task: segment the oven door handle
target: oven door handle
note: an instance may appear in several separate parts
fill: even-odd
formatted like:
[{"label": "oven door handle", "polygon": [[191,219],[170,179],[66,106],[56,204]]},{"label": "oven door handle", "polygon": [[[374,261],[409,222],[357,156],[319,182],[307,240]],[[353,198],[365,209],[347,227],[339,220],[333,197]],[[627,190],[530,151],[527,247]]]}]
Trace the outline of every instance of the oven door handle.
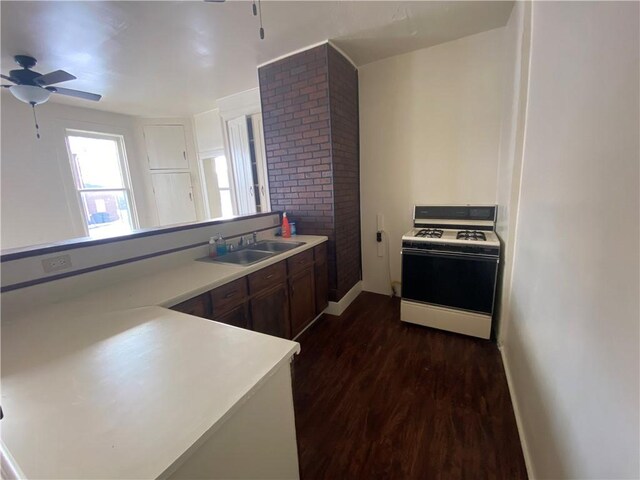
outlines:
[{"label": "oven door handle", "polygon": [[499,257],[481,254],[455,253],[447,252],[416,249],[408,248],[402,248],[402,255],[413,255],[448,258],[484,261],[494,261],[499,264]]}]

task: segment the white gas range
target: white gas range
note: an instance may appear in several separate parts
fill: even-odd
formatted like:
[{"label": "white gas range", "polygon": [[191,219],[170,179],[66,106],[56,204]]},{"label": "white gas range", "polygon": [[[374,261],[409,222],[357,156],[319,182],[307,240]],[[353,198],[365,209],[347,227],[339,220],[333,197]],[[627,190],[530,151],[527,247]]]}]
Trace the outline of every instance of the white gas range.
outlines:
[{"label": "white gas range", "polygon": [[431,327],[490,339],[500,252],[500,242],[495,232],[496,206],[436,206],[420,205],[414,207],[414,228],[402,236],[402,285],[401,320]]}]

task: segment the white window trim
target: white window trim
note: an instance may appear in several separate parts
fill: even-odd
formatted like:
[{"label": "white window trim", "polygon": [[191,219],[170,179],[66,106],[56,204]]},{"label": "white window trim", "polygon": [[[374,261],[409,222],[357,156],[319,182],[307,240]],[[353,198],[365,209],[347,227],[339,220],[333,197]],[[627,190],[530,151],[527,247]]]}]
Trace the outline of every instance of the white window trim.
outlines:
[{"label": "white window trim", "polygon": [[[139,222],[137,210],[133,194],[132,185],[126,152],[124,135],[111,133],[106,133],[70,128],[66,128],[64,138],[73,177],[76,200],[80,209],[83,220],[83,228],[86,236],[90,236],[88,225],[89,221],[83,202],[81,193],[86,192],[107,192],[120,191],[124,192],[129,206],[132,225],[132,231],[139,229]],[[80,136],[88,138],[101,139],[116,140],[119,156],[120,166],[124,187],[120,188],[82,188],[77,164],[73,158],[68,139],[69,136]]]}]

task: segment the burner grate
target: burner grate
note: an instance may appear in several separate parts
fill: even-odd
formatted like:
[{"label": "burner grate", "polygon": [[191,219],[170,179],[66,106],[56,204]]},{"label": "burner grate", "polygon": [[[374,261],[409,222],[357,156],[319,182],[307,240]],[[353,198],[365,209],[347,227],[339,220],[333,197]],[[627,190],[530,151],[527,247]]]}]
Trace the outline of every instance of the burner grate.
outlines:
[{"label": "burner grate", "polygon": [[480,231],[470,230],[464,230],[457,233],[456,239],[469,240],[482,241],[486,241],[486,237],[484,233]]},{"label": "burner grate", "polygon": [[423,229],[419,230],[416,234],[417,237],[428,238],[441,238],[443,234],[443,230],[430,228],[431,229]]}]

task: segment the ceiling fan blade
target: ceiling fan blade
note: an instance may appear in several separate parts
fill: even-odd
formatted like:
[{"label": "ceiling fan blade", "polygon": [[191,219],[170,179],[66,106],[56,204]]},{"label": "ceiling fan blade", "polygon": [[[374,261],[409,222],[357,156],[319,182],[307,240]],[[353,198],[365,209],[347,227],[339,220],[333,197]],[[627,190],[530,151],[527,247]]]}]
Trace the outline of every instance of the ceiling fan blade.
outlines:
[{"label": "ceiling fan blade", "polygon": [[64,88],[56,87],[47,87],[47,90],[51,91],[51,92],[83,99],[95,101],[99,101],[102,97],[101,95],[82,91]]},{"label": "ceiling fan blade", "polygon": [[18,81],[8,76],[1,74],[0,73],[0,77],[4,79],[12,82],[17,84],[18,82]]},{"label": "ceiling fan blade", "polygon": [[76,77],[63,70],[56,70],[58,71],[51,72],[47,74],[42,75],[38,77],[34,78],[34,82],[42,86],[54,84],[76,79]]}]

